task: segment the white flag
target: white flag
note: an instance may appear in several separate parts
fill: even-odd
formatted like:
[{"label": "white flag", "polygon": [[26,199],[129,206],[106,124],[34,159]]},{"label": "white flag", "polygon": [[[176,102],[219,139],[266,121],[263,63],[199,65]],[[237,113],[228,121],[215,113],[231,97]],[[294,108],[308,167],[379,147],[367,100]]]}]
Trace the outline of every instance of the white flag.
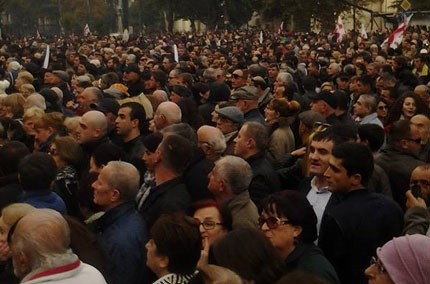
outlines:
[{"label": "white flag", "polygon": [[281,34],[283,30],[283,26],[284,22],[282,21],[278,29],[278,34]]},{"label": "white flag", "polygon": [[90,29],[88,24],[86,24],[84,28],[84,36],[88,36],[90,33]]},{"label": "white flag", "polygon": [[48,69],[49,63],[50,51],[50,47],[48,43],[47,45],[45,55],[43,66],[42,68],[47,69]]},{"label": "white flag", "polygon": [[174,55],[174,59],[178,64],[179,62],[179,58],[177,46],[175,43],[173,46]]},{"label": "white flag", "polygon": [[410,20],[412,18],[413,14],[410,15],[405,17],[403,23],[400,24],[397,29],[392,32],[389,36],[381,45],[388,44],[391,48],[395,49],[401,44],[403,39],[403,35],[407,28]]},{"label": "white flag", "polygon": [[343,37],[345,34],[345,28],[341,17],[339,14],[338,19],[338,21],[336,25],[335,32],[337,35],[337,42],[340,43],[342,41]]},{"label": "white flag", "polygon": [[365,27],[363,23],[361,23],[360,35],[362,39],[368,39],[367,33]]},{"label": "white flag", "polygon": [[261,45],[263,42],[263,31],[260,31],[259,41]]}]

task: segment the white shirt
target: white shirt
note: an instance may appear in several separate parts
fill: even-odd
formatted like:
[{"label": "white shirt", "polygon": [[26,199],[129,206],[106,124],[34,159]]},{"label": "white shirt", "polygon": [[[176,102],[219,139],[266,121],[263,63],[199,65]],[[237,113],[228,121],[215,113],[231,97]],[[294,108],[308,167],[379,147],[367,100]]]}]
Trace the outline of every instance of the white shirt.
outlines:
[{"label": "white shirt", "polygon": [[313,177],[310,183],[311,184],[311,188],[306,197],[312,206],[317,217],[317,231],[319,235],[319,233],[321,222],[326,206],[330,198],[332,193],[328,191],[328,187],[325,187],[318,189],[315,184],[316,182],[316,177]]}]

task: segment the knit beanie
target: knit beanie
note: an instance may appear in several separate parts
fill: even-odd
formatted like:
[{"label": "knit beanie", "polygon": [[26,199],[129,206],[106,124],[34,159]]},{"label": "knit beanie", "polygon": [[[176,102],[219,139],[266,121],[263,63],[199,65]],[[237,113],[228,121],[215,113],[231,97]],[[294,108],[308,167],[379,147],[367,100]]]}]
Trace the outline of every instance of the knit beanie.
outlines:
[{"label": "knit beanie", "polygon": [[388,242],[381,248],[377,248],[377,255],[382,264],[390,277],[395,284],[430,284],[430,238],[423,235],[416,234],[414,235],[408,235],[396,238]]}]

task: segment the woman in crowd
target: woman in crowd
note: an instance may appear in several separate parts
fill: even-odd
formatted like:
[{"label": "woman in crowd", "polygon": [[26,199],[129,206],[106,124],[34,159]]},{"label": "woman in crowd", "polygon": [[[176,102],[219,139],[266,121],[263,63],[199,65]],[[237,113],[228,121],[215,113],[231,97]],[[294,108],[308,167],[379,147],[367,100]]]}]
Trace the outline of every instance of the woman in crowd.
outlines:
[{"label": "woman in crowd", "polygon": [[369,267],[365,270],[365,274],[369,280],[369,283],[376,284],[425,284],[429,283],[430,269],[430,255],[427,250],[430,246],[430,237],[418,234],[413,235],[408,235],[397,238],[395,238],[376,250],[376,257],[372,257]]},{"label": "woman in crowd", "polygon": [[392,107],[391,107],[386,120],[386,129],[390,129],[391,125],[395,122],[399,120],[407,119],[408,121],[412,117],[417,114],[424,114],[424,108],[423,103],[418,95],[411,91],[407,91],[409,92],[404,93],[400,98],[396,100]]},{"label": "woman in crowd", "polygon": [[34,147],[35,151],[44,152],[48,152],[51,144],[57,135],[58,134],[64,134],[63,126],[64,118],[63,114],[56,112],[52,113],[48,113],[37,119],[34,123],[34,130],[35,134]]},{"label": "woman in crowd", "polygon": [[290,127],[295,118],[295,115],[300,111],[300,104],[296,101],[289,101],[285,98],[276,98],[271,100],[265,109],[265,119],[269,127],[269,144],[267,150],[268,158],[275,166],[279,166],[287,153],[289,153],[295,149],[295,140],[294,135]]},{"label": "woman in crowd", "polygon": [[66,205],[68,214],[79,219],[82,219],[79,208],[79,200],[78,196],[79,190],[79,170],[83,155],[80,145],[70,136],[57,136],[50,146],[48,153],[53,157],[58,169],[55,181],[54,191],[62,198]]},{"label": "woman in crowd", "polygon": [[317,238],[317,218],[312,207],[307,200],[301,193],[292,191],[284,191],[277,194],[271,195],[261,202],[260,229],[281,255],[286,271],[293,270],[299,270],[313,274],[319,277],[323,278],[331,283],[340,283],[335,270],[329,262],[323,255],[321,251],[314,243]]},{"label": "woman in crowd", "polygon": [[193,216],[197,221],[200,225],[199,227],[202,237],[203,247],[199,263],[199,267],[207,266],[210,247],[217,241],[221,238],[225,236],[232,228],[232,218],[230,213],[227,207],[220,208],[218,204],[212,200],[203,200],[198,202],[194,206],[195,210]]},{"label": "woman in crowd", "polygon": [[387,117],[388,111],[388,106],[387,104],[384,100],[380,99],[377,106],[377,116],[382,123],[384,124]]}]

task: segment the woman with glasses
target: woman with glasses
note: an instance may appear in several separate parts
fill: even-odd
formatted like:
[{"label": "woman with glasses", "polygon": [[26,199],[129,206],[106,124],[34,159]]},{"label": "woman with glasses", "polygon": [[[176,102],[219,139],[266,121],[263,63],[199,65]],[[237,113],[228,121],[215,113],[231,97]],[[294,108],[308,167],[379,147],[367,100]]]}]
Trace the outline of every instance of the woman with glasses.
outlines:
[{"label": "woman with glasses", "polygon": [[262,201],[259,223],[259,227],[264,234],[271,242],[281,256],[286,270],[287,271],[297,269],[309,273],[324,279],[330,283],[340,283],[335,270],[328,260],[323,256],[322,251],[313,243],[317,238],[317,218],[312,207],[307,200],[301,193],[292,191],[285,191],[271,195]]},{"label": "woman with glasses", "polygon": [[232,228],[232,218],[230,213],[227,207],[220,208],[218,204],[213,200],[204,200],[197,202],[194,206],[195,210],[193,216],[197,221],[200,224],[199,227],[202,238],[203,246],[201,257],[199,263],[199,267],[203,266],[208,263],[208,256],[210,247],[217,241],[221,238],[225,236]]},{"label": "woman with glasses", "polygon": [[376,111],[378,119],[384,124],[385,121],[387,117],[388,113],[388,107],[387,103],[383,100],[379,100],[378,104],[377,105],[377,109]]},{"label": "woman with glasses", "polygon": [[376,257],[372,257],[369,267],[365,270],[365,274],[369,281],[368,283],[377,284],[425,284],[429,283],[430,275],[430,256],[428,249],[430,246],[430,238],[419,234],[415,234],[395,238],[376,250]]}]

